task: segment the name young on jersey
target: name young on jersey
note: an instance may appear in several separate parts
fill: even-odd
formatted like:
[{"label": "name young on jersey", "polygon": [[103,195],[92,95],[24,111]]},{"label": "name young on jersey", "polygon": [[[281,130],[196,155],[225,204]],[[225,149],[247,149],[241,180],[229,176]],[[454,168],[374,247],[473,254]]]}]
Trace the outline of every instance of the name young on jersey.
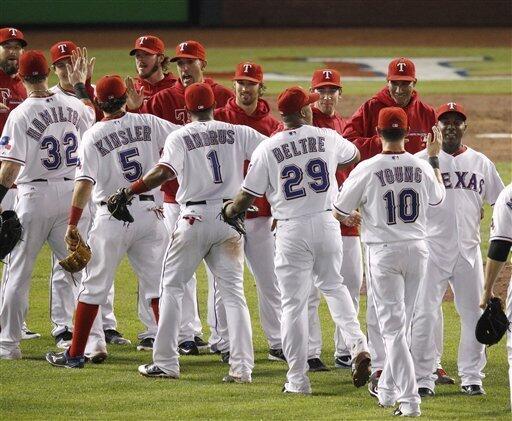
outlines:
[{"label": "name young on jersey", "polygon": [[107,155],[112,151],[124,145],[137,142],[151,142],[151,127],[146,125],[142,126],[137,125],[131,128],[129,127],[123,130],[114,131],[95,142],[94,145],[103,157]]},{"label": "name young on jersey", "polygon": [[373,173],[380,182],[382,187],[395,183],[410,182],[421,183],[423,174],[422,169],[418,167],[408,166],[398,166],[391,168],[386,168]]},{"label": "name young on jersey", "polygon": [[79,124],[81,120],[79,112],[70,107],[57,106],[55,107],[50,107],[43,111],[38,113],[39,118],[35,118],[31,121],[30,125],[26,131],[26,134],[37,141],[40,141],[46,129],[52,124],[64,122],[69,122],[79,130]]},{"label": "name young on jersey", "polygon": [[278,163],[280,163],[287,159],[302,155],[314,152],[325,152],[325,137],[306,137],[308,138],[303,138],[296,141],[285,142],[278,147],[272,149],[273,156],[274,156]]},{"label": "name young on jersey", "polygon": [[182,136],[188,151],[212,145],[225,144],[233,144],[235,137],[235,132],[232,130],[219,129],[217,130],[212,130],[195,133],[188,135]]},{"label": "name young on jersey", "polygon": [[[484,179],[476,174],[465,171],[454,171],[454,173],[444,172],[441,174],[444,185],[446,189],[465,189],[474,191],[478,193],[478,194],[482,194],[485,183]],[[455,180],[452,183],[452,177]]]}]

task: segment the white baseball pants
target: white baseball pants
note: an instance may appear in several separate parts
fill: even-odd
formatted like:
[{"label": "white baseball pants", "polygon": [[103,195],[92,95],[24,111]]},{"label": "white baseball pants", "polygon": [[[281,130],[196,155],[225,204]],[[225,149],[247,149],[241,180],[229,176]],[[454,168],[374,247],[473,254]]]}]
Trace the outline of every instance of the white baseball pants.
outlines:
[{"label": "white baseball pants", "polygon": [[418,405],[421,401],[418,393],[413,361],[409,346],[408,337],[410,333],[410,327],[419,286],[425,274],[428,255],[428,250],[424,240],[393,243],[384,243],[370,244],[366,246],[366,278],[372,291],[371,298],[376,311],[377,319],[384,342],[386,355],[384,368],[379,380],[378,387],[379,402],[384,405],[391,405],[397,402],[412,406]]},{"label": "white baseball pants", "polygon": [[461,379],[461,385],[481,385],[484,377],[483,370],[486,364],[485,347],[476,340],[475,333],[475,326],[483,311],[479,307],[483,284],[483,270],[481,254],[478,249],[474,267],[460,255],[458,256],[452,274],[434,264],[434,259],[429,259],[427,267],[427,275],[419,290],[418,302],[413,322],[412,335],[412,350],[419,387],[427,387],[434,390],[436,377],[433,373],[436,369],[434,333],[435,318],[431,316],[440,308],[444,294],[449,283],[454,293],[455,307],[461,318],[461,333],[458,354],[458,373]]},{"label": "white baseball pants", "polygon": [[342,251],[341,237],[339,233],[339,224],[329,211],[287,220],[280,220],[277,225],[275,267],[281,293],[282,309],[282,332],[283,350],[289,366],[287,377],[286,389],[294,392],[309,393],[311,388],[308,376],[308,320],[307,301],[314,281],[326,299],[331,315],[337,326],[342,327],[350,347],[352,356],[367,350],[366,338],[361,331],[355,310],[347,288],[343,284],[343,279],[341,275]]},{"label": "white baseball pants", "polygon": [[192,205],[183,207],[164,259],[164,263],[160,301],[160,318],[153,350],[153,362],[166,373],[179,374],[178,338],[181,322],[183,297],[186,286],[203,258],[214,275],[225,307],[230,341],[230,375],[237,376],[251,373],[254,363],[251,323],[243,288],[243,243],[239,234],[217,217],[223,204],[222,200],[209,201],[207,205]]}]

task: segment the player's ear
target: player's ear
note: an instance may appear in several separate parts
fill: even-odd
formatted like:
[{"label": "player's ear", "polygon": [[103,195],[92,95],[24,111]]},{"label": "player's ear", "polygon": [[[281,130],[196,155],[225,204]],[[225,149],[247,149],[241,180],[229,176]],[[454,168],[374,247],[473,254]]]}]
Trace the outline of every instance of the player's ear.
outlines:
[{"label": "player's ear", "polygon": [[205,60],[201,60],[201,70],[204,70],[205,69],[207,65],[207,61]]}]

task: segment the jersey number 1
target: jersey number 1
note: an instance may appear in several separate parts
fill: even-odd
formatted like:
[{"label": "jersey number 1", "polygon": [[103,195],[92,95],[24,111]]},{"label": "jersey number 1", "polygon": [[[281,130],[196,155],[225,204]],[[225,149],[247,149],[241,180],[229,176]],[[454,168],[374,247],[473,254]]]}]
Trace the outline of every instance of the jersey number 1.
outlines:
[{"label": "jersey number 1", "polygon": [[210,165],[212,169],[213,179],[214,184],[219,184],[223,182],[221,172],[221,167],[218,158],[217,153],[215,150],[211,150],[206,156],[209,161],[210,161]]}]

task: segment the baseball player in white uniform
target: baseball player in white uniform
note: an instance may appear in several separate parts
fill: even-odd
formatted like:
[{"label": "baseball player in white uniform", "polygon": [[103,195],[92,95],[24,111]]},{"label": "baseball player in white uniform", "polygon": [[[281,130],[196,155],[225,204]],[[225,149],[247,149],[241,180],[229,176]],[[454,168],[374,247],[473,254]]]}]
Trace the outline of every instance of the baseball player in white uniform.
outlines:
[{"label": "baseball player in white uniform", "polygon": [[291,87],[278,96],[278,108],[283,117],[285,130],[264,141],[254,153],[241,191],[226,209],[228,216],[245,211],[256,197],[266,196],[272,208],[272,215],[277,221],[275,261],[275,269],[281,293],[282,309],[282,337],[283,349],[289,368],[283,391],[288,393],[311,394],[312,390],[308,376],[308,319],[307,302],[313,283],[324,295],[335,323],[341,328],[354,358],[353,380],[357,387],[364,386],[370,375],[370,357],[365,336],[361,331],[353,304],[340,272],[342,260],[342,248],[339,225],[330,212],[332,199],[336,196],[337,184],[335,174],[338,165],[346,165],[356,162],[359,158],[358,150],[333,130],[313,127],[310,104],[320,99],[318,94],[309,94],[301,87]]},{"label": "baseball player in white uniform", "polygon": [[439,134],[431,141],[430,134],[427,140],[428,155],[433,160],[432,165],[404,151],[404,140],[408,126],[406,112],[397,106],[381,109],[378,119],[378,131],[382,141],[383,153],[360,163],[351,173],[343,185],[334,205],[336,217],[342,220],[351,218],[355,209],[359,208],[362,215],[362,240],[366,248],[366,279],[372,289],[372,295],[385,345],[386,361],[378,386],[378,397],[380,405],[386,407],[399,403],[394,415],[419,416],[421,399],[418,394],[413,362],[407,338],[419,286],[425,274],[428,252],[424,239],[427,231],[427,209],[442,202],[445,194],[436,156],[440,147]]},{"label": "baseball player in white uniform", "polygon": [[[436,376],[434,372],[436,367],[433,314],[437,313],[449,283],[454,293],[455,305],[461,319],[461,333],[458,356],[458,373],[461,379],[461,391],[469,395],[480,395],[485,393],[482,387],[483,371],[486,362],[485,347],[476,340],[475,327],[481,312],[479,306],[483,284],[483,270],[480,246],[480,230],[481,210],[485,202],[493,205],[504,186],[502,181],[493,163],[485,156],[462,144],[462,139],[467,126],[465,111],[460,104],[450,102],[441,106],[437,111],[437,126],[443,136],[442,150],[439,155],[440,167],[446,191],[446,199],[442,205],[428,210],[428,219],[431,223],[428,232],[429,257],[427,267],[427,275],[419,290],[418,303],[414,317],[412,333],[412,351],[420,393],[424,396],[433,396]],[[416,155],[422,159],[427,159],[427,154],[423,151]]]},{"label": "baseball player in white uniform", "polygon": [[[166,136],[178,126],[148,114],[125,113],[126,95],[126,85],[119,76],[104,76],[97,83],[98,103],[106,117],[84,134],[81,146],[66,240],[70,249],[77,248],[79,230],[77,223],[91,196],[96,208],[94,220],[87,240],[93,253],[79,292],[71,347],[62,353],[49,352],[46,357],[47,361],[54,366],[73,368],[83,368],[85,346],[95,318],[102,320],[98,308],[106,302],[118,265],[126,253],[140,282],[144,283],[145,299],[152,304],[155,319],[158,320],[158,302],[161,266],[166,242],[168,238],[160,213],[156,208],[154,194],[141,195],[131,202],[130,211],[135,219],[135,223],[127,224],[111,217],[106,205],[107,198],[124,180],[133,181],[138,179],[158,161]],[[100,330],[102,325],[96,320]]]},{"label": "baseball player in white uniform", "polygon": [[[18,187],[18,198],[15,208],[23,228],[23,238],[11,253],[7,261],[5,290],[0,316],[1,331],[0,336],[0,358],[21,359],[19,344],[23,319],[28,303],[28,295],[31,275],[36,258],[43,244],[48,242],[57,259],[63,259],[68,254],[63,240],[67,218],[64,206],[71,198],[80,137],[94,122],[94,109],[83,103],[91,104],[84,90],[86,64],[84,58],[78,59],[70,75],[78,95],[84,102],[77,98],[57,95],[48,90],[47,80],[49,69],[43,52],[29,51],[21,55],[19,73],[27,89],[28,98],[10,114],[2,135],[4,142],[0,155],[2,163],[0,171],[0,189],[11,186],[15,180]],[[83,219],[83,229],[88,223],[88,216]],[[71,275],[66,275],[68,283],[72,285]]]},{"label": "baseball player in white uniform", "polygon": [[185,102],[192,122],[167,137],[161,161],[153,170],[127,189],[129,193],[138,194],[158,186],[171,178],[178,177],[179,187],[176,198],[182,208],[164,260],[160,301],[160,318],[153,350],[153,363],[140,366],[139,371],[143,376],[177,378],[180,374],[178,344],[184,288],[203,259],[215,276],[226,311],[230,343],[229,374],[222,380],[226,382],[248,383],[252,381],[251,375],[254,362],[250,317],[243,289],[243,242],[239,234],[218,218],[224,201],[234,196],[243,179],[243,162],[251,158],[252,153],[264,136],[247,126],[229,124],[213,120],[214,95],[209,83],[194,83],[185,89]]},{"label": "baseball player in white uniform", "polygon": [[[507,260],[512,244],[512,184],[510,184],[503,189],[494,205],[491,226],[489,247],[485,269],[485,282],[480,307],[485,309],[489,300],[494,296],[493,289],[494,284],[502,268]],[[512,411],[512,334],[510,330],[507,333],[507,348],[509,367],[510,399]],[[509,321],[512,320],[512,282],[509,282],[506,306],[506,314]]]}]

